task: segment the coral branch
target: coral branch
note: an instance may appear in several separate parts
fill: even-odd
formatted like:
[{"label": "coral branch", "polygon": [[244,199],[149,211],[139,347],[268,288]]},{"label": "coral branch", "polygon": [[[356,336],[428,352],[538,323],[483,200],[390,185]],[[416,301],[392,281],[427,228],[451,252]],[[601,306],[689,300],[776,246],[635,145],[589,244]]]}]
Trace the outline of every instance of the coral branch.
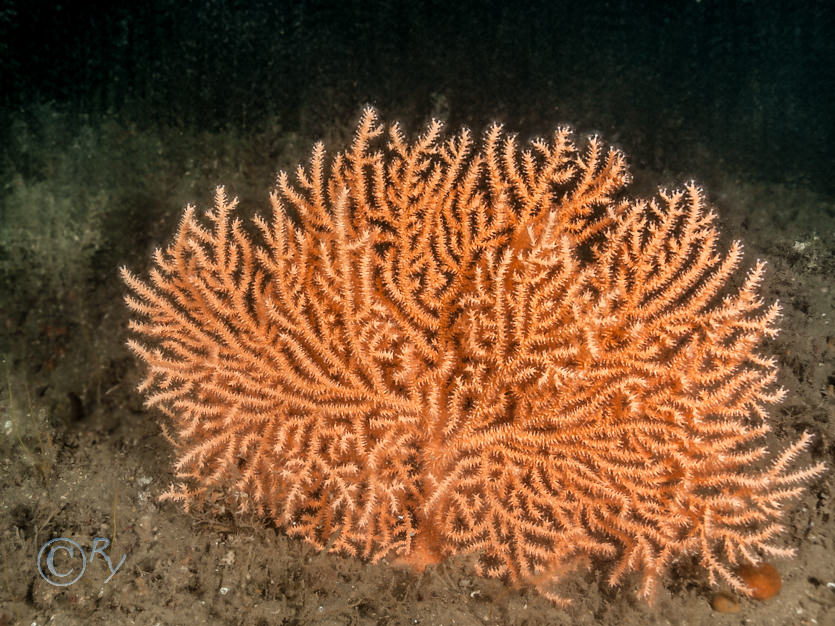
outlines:
[{"label": "coral branch", "polygon": [[220,189],[204,220],[189,206],[171,245],[156,254],[149,281],[122,269],[133,314],[131,348],[148,369],[140,389],[172,422],[180,485],[166,495],[188,505],[218,488],[247,495],[240,505],[269,515],[287,532],[323,549],[374,559],[395,554],[419,568],[453,553],[478,552],[480,573],[534,586],[555,602],[565,601],[552,586],[574,568],[595,559],[609,562],[608,581],[618,585],[631,571],[642,575],[640,594],[648,597],[676,557],[696,553],[712,579],[746,590],[731,566],[760,554],[787,554],[774,540],[781,530],[782,503],[800,493],[799,485],[821,474],[824,466],[790,467],[811,440],[807,434],[770,462],[764,444],[766,409],[785,393],[775,387],[776,363],[758,352],[764,338],[776,334],[777,304],[765,309],[757,293],[765,268],[758,262],[733,294],[726,286],[743,259],[740,243],[719,255],[714,215],[695,184],[648,201],[627,201],[618,196],[629,179],[624,156],[593,137],[579,150],[568,128],[520,153],[515,140],[493,125],[478,152],[468,130],[445,140],[436,121],[413,144],[393,125],[385,148],[379,143],[384,131],[372,109],[365,110],[349,150],[328,161],[320,143],[294,185],[283,172],[271,197],[272,216],[255,218],[254,236],[234,216],[236,203]]}]

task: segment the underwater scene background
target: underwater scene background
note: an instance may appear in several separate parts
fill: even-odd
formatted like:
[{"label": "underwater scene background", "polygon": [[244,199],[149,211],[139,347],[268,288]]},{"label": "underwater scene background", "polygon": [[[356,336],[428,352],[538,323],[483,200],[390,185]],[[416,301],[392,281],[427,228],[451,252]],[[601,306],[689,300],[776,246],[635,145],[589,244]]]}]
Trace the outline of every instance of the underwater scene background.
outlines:
[{"label": "underwater scene background", "polygon": [[[330,555],[277,531],[260,516],[239,513],[221,498],[189,513],[159,498],[174,481],[172,448],[137,390],[143,371],[126,346],[129,313],[119,267],[147,274],[154,249],[169,242],[187,204],[210,209],[218,184],[239,198],[241,217],[267,213],[277,172],[309,162],[312,145],[321,140],[331,155],[349,146],[364,106],[373,105],[387,123],[398,121],[411,140],[437,118],[449,133],[468,126],[479,145],[491,123],[501,122],[522,146],[566,123],[582,138],[596,134],[625,153],[632,180],[625,192],[633,199],[697,181],[717,214],[722,253],[737,239],[745,244],[740,276],[762,259],[768,262],[761,293],[765,302],[781,301],[780,333],[763,350],[777,359],[785,399],[770,410],[769,447],[777,451],[809,431],[814,440],[799,464],[835,463],[835,285],[835,183],[831,172],[835,150],[835,10],[830,3],[732,2],[532,2],[521,8],[506,2],[174,2],[54,3],[8,1],[0,3],[0,354],[3,358],[0,523],[3,569],[0,587],[0,624],[654,624],[831,624],[835,605],[835,535],[830,472],[811,482],[803,496],[790,504],[783,540],[798,556],[773,561],[783,579],[780,594],[762,602],[709,586],[705,573],[685,558],[674,564],[651,605],[635,597],[635,580],[614,589],[606,584],[606,568],[580,568],[565,580],[571,606],[557,607],[531,589],[472,575],[472,555],[452,557],[418,575],[392,564]],[[71,586],[55,587],[38,571],[40,549],[58,537],[73,539],[89,556],[83,576]],[[111,564],[92,551],[97,538],[107,538]]]}]

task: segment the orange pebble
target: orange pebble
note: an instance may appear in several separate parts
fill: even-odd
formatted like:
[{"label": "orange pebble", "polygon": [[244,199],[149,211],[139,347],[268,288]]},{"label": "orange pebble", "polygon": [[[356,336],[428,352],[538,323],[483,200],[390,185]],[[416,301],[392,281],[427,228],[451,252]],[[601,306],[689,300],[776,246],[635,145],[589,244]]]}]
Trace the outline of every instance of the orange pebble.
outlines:
[{"label": "orange pebble", "polygon": [[712,608],[717,611],[723,613],[738,613],[741,607],[740,602],[733,596],[725,592],[718,592],[712,597],[711,604]]},{"label": "orange pebble", "polygon": [[741,577],[744,581],[752,590],[750,596],[755,599],[764,600],[775,596],[780,590],[782,585],[780,575],[774,566],[768,563],[763,562],[758,565],[742,565],[735,570],[736,574]]}]

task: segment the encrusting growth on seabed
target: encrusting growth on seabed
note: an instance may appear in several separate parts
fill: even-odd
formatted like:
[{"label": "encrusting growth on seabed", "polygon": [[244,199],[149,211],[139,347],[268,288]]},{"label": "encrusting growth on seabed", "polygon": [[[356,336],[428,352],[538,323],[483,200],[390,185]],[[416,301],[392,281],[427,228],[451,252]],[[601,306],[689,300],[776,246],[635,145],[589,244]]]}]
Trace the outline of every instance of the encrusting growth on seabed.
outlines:
[{"label": "encrusting growth on seabed", "polygon": [[786,503],[824,466],[791,467],[812,437],[806,433],[771,460],[763,440],[769,429],[766,409],[785,395],[775,384],[776,361],[758,352],[764,339],[775,334],[779,305],[764,306],[758,293],[765,265],[758,261],[734,291],[727,287],[743,256],[738,242],[724,255],[716,251],[718,234],[701,189],[693,184],[650,200],[628,201],[617,196],[629,179],[624,156],[592,136],[581,150],[566,127],[522,150],[498,125],[487,130],[480,150],[467,129],[445,139],[436,120],[413,143],[393,124],[386,141],[373,109],[365,109],[350,148],[329,160],[319,143],[307,168],[298,167],[295,184],[282,172],[271,196],[272,212],[246,228],[221,187],[204,220],[188,206],[172,244],[155,253],[149,280],[123,269],[135,337],[128,344],[148,368],[140,390],[172,423],[180,483],[166,494],[189,505],[216,489],[241,494],[240,507],[267,515],[288,533],[325,550],[377,560],[390,555],[420,568],[454,553],[478,553],[480,574],[534,586],[554,602],[566,602],[553,586],[567,571],[593,560],[616,586],[632,571],[642,575],[641,594],[647,598],[674,559],[696,554],[713,584],[722,579],[737,591],[750,592],[734,567],[794,553],[776,544]]}]

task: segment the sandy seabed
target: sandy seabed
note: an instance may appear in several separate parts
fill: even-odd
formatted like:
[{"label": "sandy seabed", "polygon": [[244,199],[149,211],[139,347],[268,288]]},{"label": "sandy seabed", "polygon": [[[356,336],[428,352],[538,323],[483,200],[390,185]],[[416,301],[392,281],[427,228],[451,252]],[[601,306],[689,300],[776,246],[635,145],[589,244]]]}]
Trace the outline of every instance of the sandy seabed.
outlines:
[{"label": "sandy seabed", "polygon": [[[789,514],[785,543],[799,551],[795,559],[775,562],[784,582],[780,594],[765,602],[741,598],[738,614],[720,614],[711,609],[712,594],[704,572],[681,561],[674,566],[651,606],[636,598],[634,579],[617,589],[607,588],[601,571],[580,572],[568,578],[561,589],[575,601],[568,609],[555,607],[531,589],[510,589],[500,581],[475,577],[466,557],[453,558],[418,575],[383,562],[374,565],[317,552],[301,541],[289,539],[262,520],[233,514],[219,505],[187,514],[174,503],[157,501],[172,481],[172,452],[158,425],[158,416],[144,408],[134,389],[140,371],[123,346],[125,318],[115,265],[97,267],[89,294],[68,291],[67,299],[82,299],[97,315],[38,318],[33,301],[4,301],[0,322],[11,336],[22,318],[28,320],[13,345],[32,347],[7,356],[0,520],[3,566],[0,600],[0,624],[80,626],[212,624],[217,625],[503,625],[585,624],[631,626],[654,624],[698,626],[704,624],[835,625],[835,534],[830,473],[813,482]],[[706,185],[709,198],[718,209],[723,237],[745,242],[744,270],[760,257],[769,263],[762,294],[767,303],[778,297],[784,307],[780,334],[768,347],[781,363],[780,382],[788,391],[787,399],[772,411],[773,432],[769,441],[776,451],[808,430],[815,435],[814,443],[799,463],[820,461],[835,467],[835,259],[835,202],[797,185],[747,181],[716,174]],[[105,550],[115,567],[124,554],[124,562],[113,576],[100,553],[90,559],[80,580],[59,588],[46,582],[36,568],[40,546],[57,537],[72,538],[89,555],[98,536],[113,542]],[[71,361],[76,346],[105,336],[94,367]],[[165,239],[173,218],[154,225],[152,235]],[[634,179],[665,182],[657,172],[634,172]],[[130,237],[130,221],[121,236]],[[148,260],[143,249],[134,258]]]}]

